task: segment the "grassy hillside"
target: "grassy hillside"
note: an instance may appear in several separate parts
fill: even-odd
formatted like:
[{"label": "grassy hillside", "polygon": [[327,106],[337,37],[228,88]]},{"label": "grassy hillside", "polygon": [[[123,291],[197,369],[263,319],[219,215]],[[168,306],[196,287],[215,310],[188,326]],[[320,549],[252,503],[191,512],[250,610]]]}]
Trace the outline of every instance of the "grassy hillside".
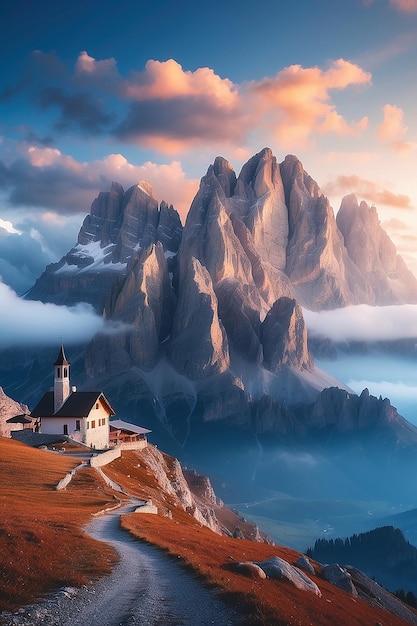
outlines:
[{"label": "grassy hillside", "polygon": [[[116,556],[110,548],[85,536],[81,529],[93,512],[106,508],[115,500],[94,469],[79,470],[66,491],[55,491],[55,485],[77,463],[74,459],[44,451],[34,450],[14,441],[0,438],[0,555],[0,610],[10,610],[34,600],[49,590],[64,585],[80,585],[109,572]],[[235,563],[247,560],[262,561],[276,554],[293,564],[299,553],[289,549],[242,539],[235,539],[213,533],[178,505],[173,496],[165,493],[156,480],[152,467],[144,462],[140,452],[129,452],[105,467],[105,472],[130,493],[153,501],[158,507],[159,515],[129,514],[122,518],[122,526],[139,539],[157,545],[180,563],[196,572],[205,583],[218,589],[224,596],[247,612],[250,624],[320,626],[360,626],[378,623],[388,626],[404,626],[404,621],[381,609],[377,609],[333,586],[319,576],[312,576],[324,595],[320,597],[299,590],[282,581],[246,578],[232,570]],[[228,517],[230,525],[236,522],[230,513],[224,512],[224,522]],[[172,517],[165,515],[168,508],[172,513]],[[172,459],[165,457],[169,468]]]},{"label": "grassy hillside", "polygon": [[82,585],[110,570],[116,557],[112,549],[86,536],[81,528],[89,520],[91,513],[98,511],[114,503],[111,493],[96,473],[89,470],[80,470],[65,491],[56,491],[55,486],[78,463],[75,459],[45,451],[33,449],[13,440],[0,437],[0,611],[15,609],[23,604],[32,602],[51,589],[66,585]]}]

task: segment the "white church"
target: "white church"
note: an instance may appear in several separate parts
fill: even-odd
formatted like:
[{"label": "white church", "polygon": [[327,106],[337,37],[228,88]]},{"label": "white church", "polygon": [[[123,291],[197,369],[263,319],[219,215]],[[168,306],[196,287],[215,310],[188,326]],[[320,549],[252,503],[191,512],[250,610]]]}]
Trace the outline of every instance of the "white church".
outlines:
[{"label": "white church", "polygon": [[74,440],[95,449],[104,449],[109,447],[110,437],[110,419],[115,413],[103,393],[99,391],[77,391],[75,387],[70,387],[70,365],[66,358],[62,345],[54,365],[54,385],[53,390],[46,392],[31,413],[31,417],[40,421],[40,432],[47,434],[68,436]]}]

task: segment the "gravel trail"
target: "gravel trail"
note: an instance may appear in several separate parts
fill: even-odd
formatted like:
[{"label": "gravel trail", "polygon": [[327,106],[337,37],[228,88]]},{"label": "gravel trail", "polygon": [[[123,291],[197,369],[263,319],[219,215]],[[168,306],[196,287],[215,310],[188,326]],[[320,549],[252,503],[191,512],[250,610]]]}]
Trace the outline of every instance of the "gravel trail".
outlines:
[{"label": "gravel trail", "polygon": [[237,611],[227,605],[212,591],[207,589],[192,575],[156,548],[137,541],[119,527],[119,515],[135,508],[130,505],[94,519],[87,529],[88,533],[98,539],[111,543],[119,553],[120,560],[110,576],[101,579],[93,585],[79,589],[66,588],[48,598],[44,602],[21,609],[17,614],[2,616],[1,622],[7,626],[151,626],[230,626],[242,625],[246,621]]}]

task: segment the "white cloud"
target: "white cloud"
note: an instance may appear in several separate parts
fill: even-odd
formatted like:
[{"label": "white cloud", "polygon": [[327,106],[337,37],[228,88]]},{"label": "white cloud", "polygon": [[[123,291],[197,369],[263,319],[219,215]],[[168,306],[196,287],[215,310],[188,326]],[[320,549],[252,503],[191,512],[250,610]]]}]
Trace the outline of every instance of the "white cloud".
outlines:
[{"label": "white cloud", "polygon": [[29,301],[19,298],[14,291],[4,284],[0,282],[0,300],[2,304],[0,311],[0,349],[17,346],[34,345],[56,345],[61,337],[66,344],[88,341],[96,332],[103,329],[103,320],[93,312],[92,307],[84,303],[78,304],[73,307],[58,306],[53,304],[46,304],[36,301]]},{"label": "white cloud", "polygon": [[4,220],[0,218],[0,229],[6,230],[5,231],[9,234],[21,234],[20,231],[16,230],[11,222],[7,220]]},{"label": "white cloud", "polygon": [[335,342],[352,341],[370,341],[393,340],[403,338],[417,338],[417,305],[406,304],[408,305],[396,305],[381,307],[375,307],[364,305],[350,306],[336,310],[316,312],[304,310],[304,314],[309,334],[313,336],[326,337]]}]

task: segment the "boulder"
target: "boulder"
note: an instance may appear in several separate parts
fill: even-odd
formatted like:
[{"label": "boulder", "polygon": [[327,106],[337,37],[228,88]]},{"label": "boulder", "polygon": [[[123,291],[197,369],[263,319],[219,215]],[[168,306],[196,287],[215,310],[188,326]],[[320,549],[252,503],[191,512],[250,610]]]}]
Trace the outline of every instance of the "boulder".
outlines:
[{"label": "boulder", "polygon": [[327,564],[322,566],[321,571],[324,578],[329,582],[335,586],[345,591],[354,597],[358,597],[358,593],[352,581],[351,574],[337,563]]},{"label": "boulder", "polygon": [[269,578],[286,580],[299,589],[311,592],[320,597],[321,597],[321,592],[317,585],[303,572],[299,569],[291,565],[286,561],[278,557],[275,556],[263,562],[255,562],[265,573]]},{"label": "boulder", "polygon": [[310,574],[315,575],[315,571],[309,559],[304,555],[302,555],[296,560],[295,565],[302,569],[304,571]]},{"label": "boulder", "polygon": [[251,578],[260,579],[266,579],[266,574],[262,568],[258,565],[252,562],[247,561],[245,562],[241,562],[237,564],[236,569],[238,573]]},{"label": "boulder", "polygon": [[157,514],[158,510],[156,506],[152,504],[154,503],[150,500],[144,502],[144,504],[142,504],[137,507],[136,508],[134,512],[137,513]]}]

